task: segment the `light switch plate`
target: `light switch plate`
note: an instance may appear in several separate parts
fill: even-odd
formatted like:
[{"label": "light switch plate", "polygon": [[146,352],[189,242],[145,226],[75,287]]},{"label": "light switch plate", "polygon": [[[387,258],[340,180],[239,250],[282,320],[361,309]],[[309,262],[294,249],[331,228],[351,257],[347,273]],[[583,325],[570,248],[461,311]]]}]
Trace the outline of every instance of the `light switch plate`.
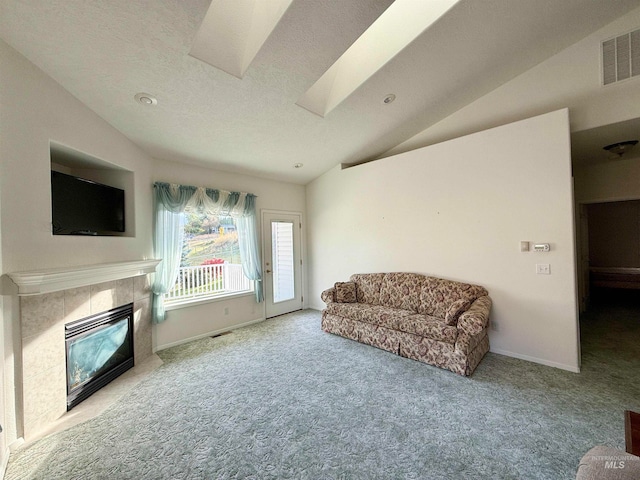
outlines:
[{"label": "light switch plate", "polygon": [[537,274],[550,275],[550,264],[536,264],[536,272]]}]

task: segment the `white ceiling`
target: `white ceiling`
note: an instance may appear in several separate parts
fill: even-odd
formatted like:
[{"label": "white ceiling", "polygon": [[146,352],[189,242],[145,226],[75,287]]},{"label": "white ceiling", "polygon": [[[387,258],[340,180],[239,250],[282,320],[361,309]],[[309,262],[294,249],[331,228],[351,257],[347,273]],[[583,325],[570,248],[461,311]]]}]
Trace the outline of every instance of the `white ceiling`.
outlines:
[{"label": "white ceiling", "polygon": [[[322,119],[295,103],[386,9],[393,0],[294,0],[240,79],[188,55],[211,0],[0,0],[0,36],[113,126],[154,157],[304,184],[340,163],[357,163],[375,157],[638,6],[638,0],[462,0]],[[138,91],[156,95],[159,105],[148,108],[133,101]],[[381,100],[391,92],[398,98],[387,106]],[[292,167],[301,161],[303,168]]]}]

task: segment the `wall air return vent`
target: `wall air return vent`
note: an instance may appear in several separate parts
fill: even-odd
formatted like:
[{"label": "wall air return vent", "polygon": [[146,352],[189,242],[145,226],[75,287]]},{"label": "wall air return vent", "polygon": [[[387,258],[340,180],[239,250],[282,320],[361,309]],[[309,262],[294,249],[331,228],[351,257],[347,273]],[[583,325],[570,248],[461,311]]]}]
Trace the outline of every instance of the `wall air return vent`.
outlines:
[{"label": "wall air return vent", "polygon": [[633,31],[602,42],[602,62],[603,84],[607,85],[636,76],[640,76],[640,29]]}]

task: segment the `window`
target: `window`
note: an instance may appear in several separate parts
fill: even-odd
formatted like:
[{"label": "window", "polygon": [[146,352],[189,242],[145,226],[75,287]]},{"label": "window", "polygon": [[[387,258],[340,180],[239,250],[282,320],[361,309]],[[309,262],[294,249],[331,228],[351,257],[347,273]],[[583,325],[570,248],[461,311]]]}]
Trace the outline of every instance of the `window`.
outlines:
[{"label": "window", "polygon": [[[166,320],[165,300],[175,303],[191,302],[195,298],[210,298],[215,296],[253,291],[257,303],[263,302],[261,261],[258,240],[255,208],[256,196],[252,194],[161,182],[155,182],[154,189],[155,223],[154,228],[154,255],[161,259],[151,289],[153,293],[152,316],[154,323],[160,323]],[[205,265],[181,267],[183,241],[185,226],[190,227],[190,213],[196,213],[196,222],[200,222],[200,229],[190,230],[191,241],[196,233],[223,236],[229,232],[229,227],[214,232],[215,225],[223,226],[221,218],[207,220],[208,224],[204,226],[204,219],[195,212],[188,211],[192,206],[217,216],[234,217],[233,226],[237,231],[237,242],[239,246],[243,276],[233,273],[234,267],[226,259],[223,264],[216,264],[214,259],[207,263],[218,266],[209,268]],[[189,247],[195,242],[186,242]],[[189,251],[183,257],[189,258]]]},{"label": "window", "polygon": [[293,231],[294,227],[292,222],[284,222],[274,221],[271,223],[272,231],[272,258],[273,280],[273,302],[276,303],[293,299],[295,298],[294,250],[293,249],[294,235]]},{"label": "window", "polygon": [[182,216],[184,227],[181,261],[175,285],[165,295],[165,301],[167,305],[186,302],[192,300],[233,294],[253,292],[253,283],[243,274],[237,228],[233,218],[208,214],[193,208],[186,208]]}]

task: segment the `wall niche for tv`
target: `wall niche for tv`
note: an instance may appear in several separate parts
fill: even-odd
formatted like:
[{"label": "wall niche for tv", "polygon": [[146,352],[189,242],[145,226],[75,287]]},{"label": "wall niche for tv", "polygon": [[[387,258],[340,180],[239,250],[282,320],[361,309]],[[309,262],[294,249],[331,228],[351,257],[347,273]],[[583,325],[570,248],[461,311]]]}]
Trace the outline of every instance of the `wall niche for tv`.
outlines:
[{"label": "wall niche for tv", "polygon": [[135,237],[135,202],[134,173],[119,166],[59,143],[50,142],[51,183],[51,221],[53,235],[91,236],[112,236]]}]

